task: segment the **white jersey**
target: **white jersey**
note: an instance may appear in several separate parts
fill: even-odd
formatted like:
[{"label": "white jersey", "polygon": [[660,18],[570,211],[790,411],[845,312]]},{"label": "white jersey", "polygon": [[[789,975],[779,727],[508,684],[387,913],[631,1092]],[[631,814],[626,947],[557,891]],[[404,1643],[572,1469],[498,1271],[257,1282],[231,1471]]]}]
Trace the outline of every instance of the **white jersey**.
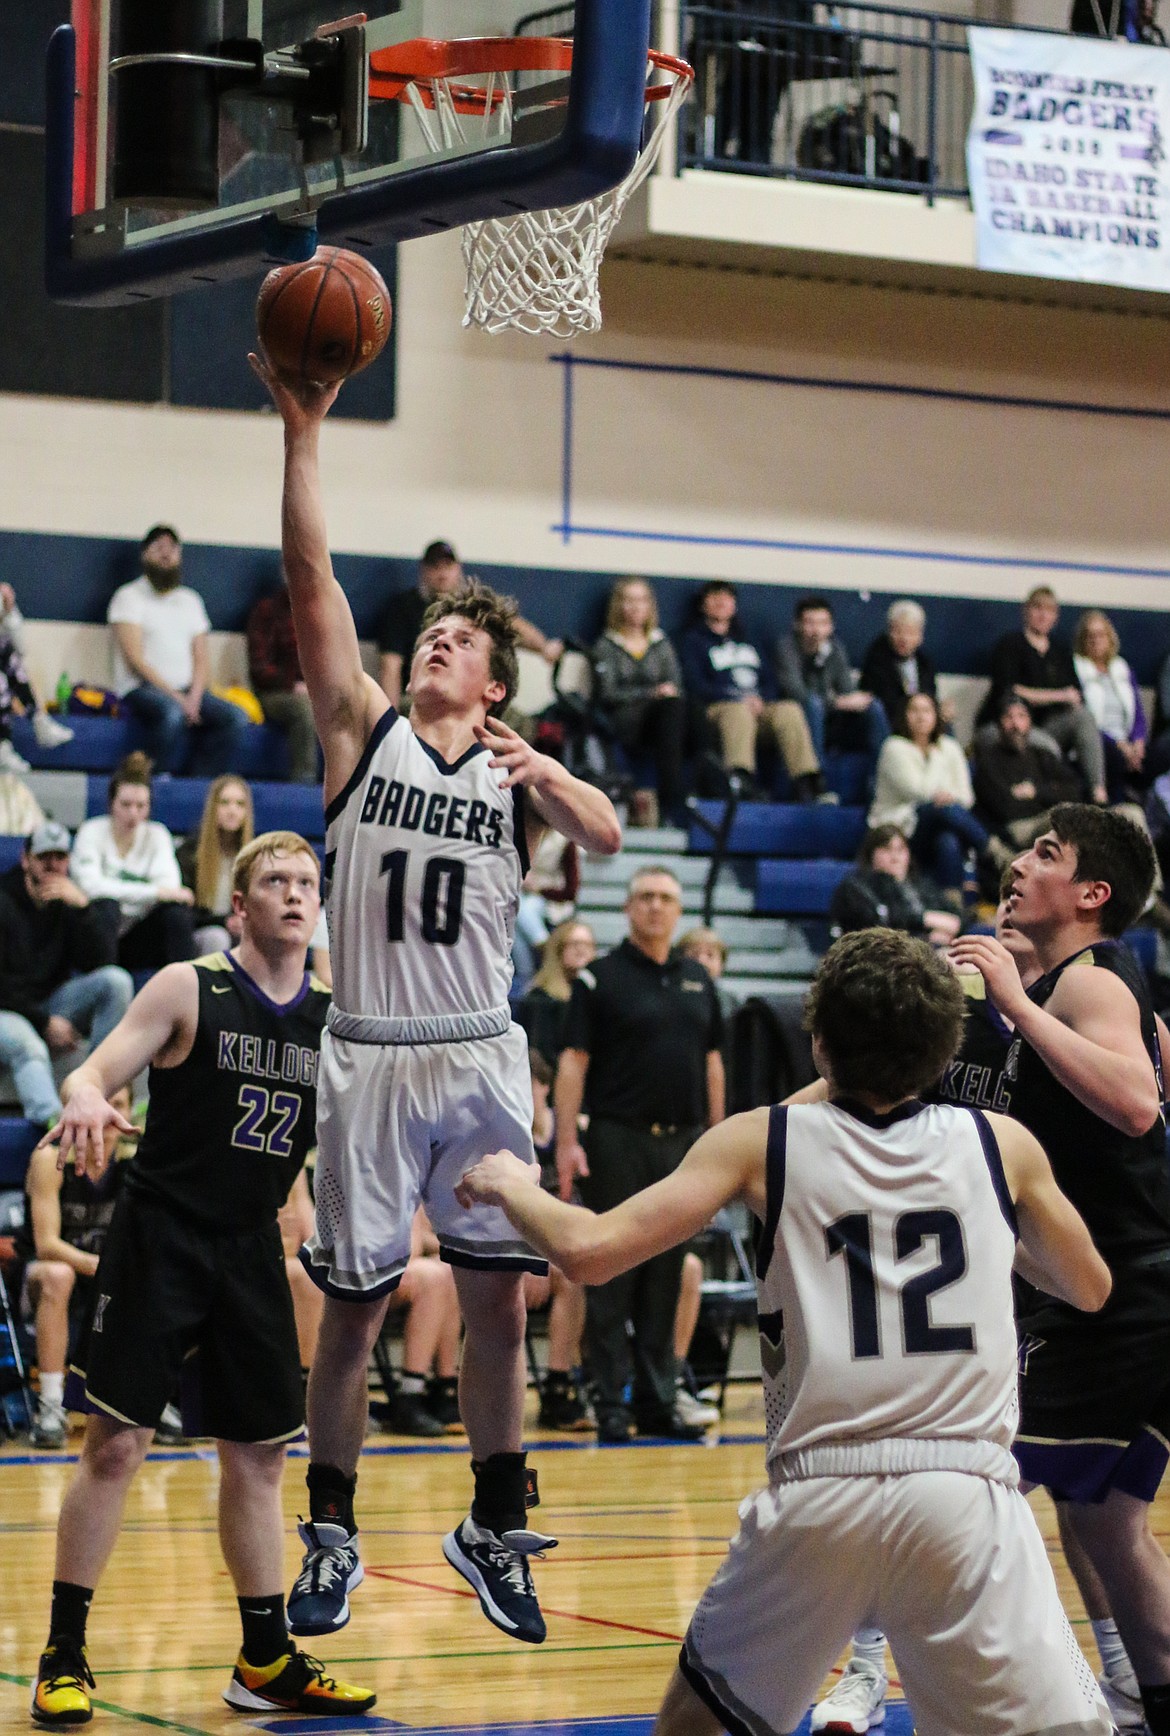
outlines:
[{"label": "white jersey", "polygon": [[1018,1421],[1017,1354],[1011,1288],[1016,1222],[994,1133],[981,1111],[913,1102],[885,1115],[841,1102],[780,1106],[770,1113],[767,1160],[767,1216],[756,1266],[769,1462],[774,1475],[812,1475],[936,1468],[969,1469],[1015,1481],[1008,1452]]},{"label": "white jersey", "polygon": [[477,743],[450,765],[391,708],[378,720],[352,777],[327,808],[325,873],[334,1000],[329,1029],[359,1041],[413,1043],[460,1041],[499,1035],[508,1028],[513,928],[527,862],[522,789],[501,790],[499,772],[489,769],[489,752]]}]

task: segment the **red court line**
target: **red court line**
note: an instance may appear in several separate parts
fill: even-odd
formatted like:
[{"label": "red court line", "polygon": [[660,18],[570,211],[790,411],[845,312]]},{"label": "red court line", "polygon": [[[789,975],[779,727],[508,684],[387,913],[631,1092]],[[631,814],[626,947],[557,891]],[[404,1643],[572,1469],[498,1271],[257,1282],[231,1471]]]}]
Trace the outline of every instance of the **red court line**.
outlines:
[{"label": "red court line", "polygon": [[[655,1560],[705,1558],[722,1559],[727,1552],[724,1546],[713,1546],[702,1549],[687,1547],[682,1542],[677,1549],[657,1548],[642,1552],[608,1553],[593,1556],[558,1550],[540,1558],[542,1572],[552,1567],[627,1561],[643,1562]],[[421,1562],[407,1562],[394,1565],[365,1566],[365,1571],[385,1575],[404,1572],[429,1571],[436,1565],[432,1558]]]},{"label": "red court line", "polygon": [[[604,1618],[592,1617],[575,1612],[556,1609],[541,1605],[544,1614],[591,1625],[595,1625],[680,1644],[683,1636]],[[478,1601],[477,1594],[470,1590],[413,1579],[391,1570],[366,1567],[366,1574],[391,1582],[406,1584],[416,1589],[424,1589],[440,1595],[448,1595]]]}]

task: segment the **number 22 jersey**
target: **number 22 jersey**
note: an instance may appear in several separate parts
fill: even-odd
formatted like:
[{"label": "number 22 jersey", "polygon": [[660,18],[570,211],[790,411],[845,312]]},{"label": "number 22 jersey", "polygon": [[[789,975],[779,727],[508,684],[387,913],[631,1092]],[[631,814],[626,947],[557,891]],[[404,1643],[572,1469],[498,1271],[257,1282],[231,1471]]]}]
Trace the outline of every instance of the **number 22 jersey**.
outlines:
[{"label": "number 22 jersey", "polygon": [[510,1025],[511,948],[521,883],[528,867],[522,789],[500,789],[501,772],[490,769],[488,751],[477,743],[449,764],[392,707],[378,720],[352,777],[326,809],[327,907],[335,1002],[329,1021],[330,1031],[359,1041],[413,1043],[468,1040],[501,1034]]},{"label": "number 22 jersey", "polygon": [[150,1067],[147,1124],[136,1155],[126,1166],[125,1193],[161,1200],[214,1231],[258,1230],[273,1223],[315,1140],[316,1106],[321,1037],[329,1004],[329,990],[307,972],[298,993],[283,1007],[270,1000],[231,954],[217,953],[192,961],[198,982],[198,1016],[191,1052],[175,1066]]}]

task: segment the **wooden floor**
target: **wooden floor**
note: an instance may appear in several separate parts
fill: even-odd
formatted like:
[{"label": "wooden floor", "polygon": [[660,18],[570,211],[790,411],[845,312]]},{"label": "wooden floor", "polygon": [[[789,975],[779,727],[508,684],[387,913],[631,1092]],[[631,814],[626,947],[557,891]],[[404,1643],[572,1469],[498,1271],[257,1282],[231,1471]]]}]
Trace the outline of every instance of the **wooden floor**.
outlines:
[{"label": "wooden floor", "polygon": [[[722,1436],[706,1446],[641,1446],[599,1449],[587,1438],[532,1435],[531,1460],[541,1472],[541,1520],[562,1542],[535,1570],[550,1637],[540,1649],[512,1643],[483,1620],[473,1594],[441,1558],[440,1537],[466,1511],[469,1483],[467,1444],[459,1437],[436,1448],[375,1434],[362,1464],[358,1503],[366,1576],[344,1632],[313,1644],[337,1673],[378,1690],[378,1708],[363,1724],[377,1729],[525,1731],[555,1724],[558,1736],[638,1736],[648,1728],[696,1600],[723,1555],[741,1496],[762,1484],[762,1408],[758,1385],[731,1388]],[[100,1723],[111,1732],[149,1729],[207,1736],[242,1728],[323,1730],[322,1722],[233,1715],[219,1700],[239,1643],[235,1600],[219,1554],[215,1528],[216,1462],[210,1450],[153,1454],[132,1490],[124,1532],[94,1604],[89,1630]],[[0,1458],[0,1733],[28,1730],[28,1681],[46,1631],[56,1515],[71,1473],[70,1456],[5,1446]],[[300,1562],[294,1520],[305,1504],[302,1454],[291,1457],[286,1481],[287,1585]],[[1093,1663],[1092,1641],[1074,1590],[1066,1603]],[[886,1719],[887,1736],[902,1736],[911,1726],[900,1705]],[[1054,1534],[1051,1507],[1033,1496],[1046,1537]],[[1062,1557],[1052,1544],[1060,1585],[1069,1585]]]}]

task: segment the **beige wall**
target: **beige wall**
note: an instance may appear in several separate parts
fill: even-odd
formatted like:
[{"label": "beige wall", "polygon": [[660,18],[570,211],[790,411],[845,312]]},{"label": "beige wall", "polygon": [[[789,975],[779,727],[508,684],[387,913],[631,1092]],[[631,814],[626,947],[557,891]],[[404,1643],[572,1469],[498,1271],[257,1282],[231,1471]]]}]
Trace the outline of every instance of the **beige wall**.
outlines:
[{"label": "beige wall", "polygon": [[[916,549],[953,554],[1170,569],[1170,424],[794,387],[580,370],[576,373],[575,517],[580,523],[667,533]],[[567,548],[559,538],[562,372],[547,359],[563,345],[462,331],[459,238],[447,235],[403,248],[399,315],[400,417],[387,427],[339,423],[329,429],[323,453],[331,538],[339,549],[412,555],[435,533],[450,536],[470,560],[701,575],[935,593],[1018,595],[1035,571],[811,552],[794,554],[576,536]],[[1170,408],[1170,328],[1160,319],[620,261],[605,267],[605,330],[575,347],[586,356],[1100,403]],[[273,418],[0,396],[0,527],[137,537],[145,523],[173,519],[192,540],[276,546],[282,442]],[[1068,600],[1155,606],[1170,601],[1168,581],[1056,569],[1050,577]]]}]

